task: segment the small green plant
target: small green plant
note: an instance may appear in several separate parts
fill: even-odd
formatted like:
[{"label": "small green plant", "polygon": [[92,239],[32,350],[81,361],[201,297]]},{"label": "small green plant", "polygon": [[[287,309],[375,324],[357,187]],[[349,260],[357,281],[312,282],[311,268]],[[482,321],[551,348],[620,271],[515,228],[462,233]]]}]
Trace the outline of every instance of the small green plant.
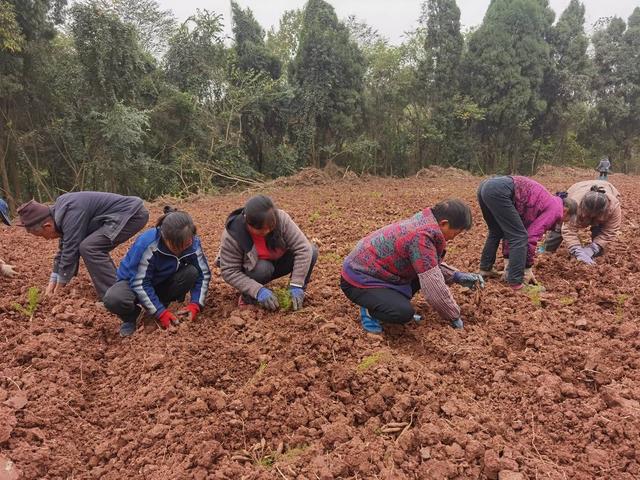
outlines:
[{"label": "small green plant", "polygon": [[310,215],[309,220],[312,223],[314,223],[318,221],[321,217],[320,213],[316,211]]},{"label": "small green plant", "polygon": [[259,458],[256,459],[256,463],[257,465],[267,469],[273,466],[275,462],[275,459],[273,455],[267,454],[269,455],[264,455],[263,457]]},{"label": "small green plant", "polygon": [[530,299],[533,304],[537,307],[542,307],[542,302],[541,293],[545,291],[545,288],[540,284],[535,285],[529,285],[525,287],[525,292]]},{"label": "small green plant", "polygon": [[293,306],[290,289],[283,287],[273,289],[275,295],[278,300],[279,305],[281,310],[287,311],[292,310]]},{"label": "small green plant", "polygon": [[361,373],[365,371],[379,363],[383,358],[383,352],[377,352],[373,354],[365,357],[364,357],[360,363],[356,367],[357,372]]},{"label": "small green plant", "polygon": [[341,264],[343,260],[342,256],[335,252],[327,252],[322,254],[322,259],[327,262],[329,263],[336,264]]},{"label": "small green plant", "polygon": [[27,302],[25,306],[21,305],[16,302],[13,304],[13,308],[21,314],[28,318],[31,321],[34,315],[37,310],[40,300],[40,290],[36,287],[29,287],[27,294]]},{"label": "small green plant", "polygon": [[293,460],[298,457],[305,453],[309,448],[309,446],[304,444],[297,447],[291,448],[289,449],[278,457],[278,460]]},{"label": "small green plant", "polygon": [[572,297],[561,297],[559,301],[561,305],[565,306],[569,306],[574,304],[576,301],[576,299]]},{"label": "small green plant", "polygon": [[626,302],[630,297],[630,295],[626,294],[619,294],[616,298],[616,316],[618,319],[622,319],[624,312],[624,307]]}]

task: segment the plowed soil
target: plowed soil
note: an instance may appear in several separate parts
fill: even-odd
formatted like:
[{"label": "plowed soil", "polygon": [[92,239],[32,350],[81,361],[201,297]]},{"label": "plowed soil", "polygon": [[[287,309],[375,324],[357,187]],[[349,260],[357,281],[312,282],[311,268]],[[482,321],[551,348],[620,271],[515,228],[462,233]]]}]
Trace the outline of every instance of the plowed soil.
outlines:
[{"label": "plowed soil", "polygon": [[[618,175],[610,178],[623,194],[624,220],[620,238],[594,268],[578,265],[563,248],[555,255],[542,255],[536,265],[537,276],[547,290],[539,295],[515,293],[497,281],[491,282],[479,298],[457,286],[452,287],[465,315],[466,329],[457,332],[435,316],[418,296],[415,303],[426,318],[422,325],[388,328],[382,338],[364,335],[357,320],[357,310],[338,288],[341,261],[361,236],[447,197],[460,197],[474,206],[474,228],[449,244],[447,262],[461,269],[476,271],[486,229],[474,198],[479,177],[446,176],[437,178],[342,180],[322,184],[271,186],[267,191],[320,246],[320,257],[303,311],[271,313],[236,309],[237,295],[216,273],[204,313],[196,320],[167,333],[149,322],[128,340],[118,338],[119,320],[99,307],[83,266],[68,295],[40,304],[32,320],[16,312],[14,302],[25,303],[29,286],[45,287],[57,243],[38,239],[15,228],[0,230],[0,258],[19,267],[21,277],[0,280],[0,479],[362,479],[639,479],[640,471],[640,179]],[[249,194],[234,194],[182,203],[196,220],[211,263],[215,258],[226,214],[243,203]],[[547,173],[541,180],[552,192],[584,178],[553,176]],[[162,205],[151,205],[152,219],[160,214]],[[124,256],[126,245],[114,251],[116,260]]]}]

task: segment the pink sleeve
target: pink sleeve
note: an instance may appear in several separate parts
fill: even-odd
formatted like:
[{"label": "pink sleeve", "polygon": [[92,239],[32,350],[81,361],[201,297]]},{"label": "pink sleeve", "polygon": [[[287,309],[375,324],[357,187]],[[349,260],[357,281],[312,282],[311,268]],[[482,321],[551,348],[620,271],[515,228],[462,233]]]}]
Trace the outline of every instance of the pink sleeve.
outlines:
[{"label": "pink sleeve", "polygon": [[418,275],[422,293],[425,299],[434,310],[444,319],[450,321],[460,318],[460,309],[446,284],[442,271],[439,266],[437,266],[429,270]]}]

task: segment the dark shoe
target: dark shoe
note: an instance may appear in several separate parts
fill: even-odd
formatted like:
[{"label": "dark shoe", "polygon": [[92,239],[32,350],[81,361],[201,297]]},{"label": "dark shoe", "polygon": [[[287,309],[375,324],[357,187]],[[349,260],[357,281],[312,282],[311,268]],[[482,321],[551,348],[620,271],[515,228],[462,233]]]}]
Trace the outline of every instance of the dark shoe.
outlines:
[{"label": "dark shoe", "polygon": [[136,322],[134,321],[132,322],[123,322],[121,325],[119,333],[121,337],[128,337],[134,334],[136,330]]}]

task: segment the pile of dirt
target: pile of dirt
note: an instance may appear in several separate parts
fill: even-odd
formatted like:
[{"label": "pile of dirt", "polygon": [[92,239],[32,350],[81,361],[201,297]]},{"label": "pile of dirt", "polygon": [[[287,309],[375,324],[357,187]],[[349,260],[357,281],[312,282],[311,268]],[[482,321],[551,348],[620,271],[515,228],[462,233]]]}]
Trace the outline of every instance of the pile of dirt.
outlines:
[{"label": "pile of dirt", "polygon": [[473,177],[472,173],[468,171],[453,167],[444,167],[436,165],[431,165],[420,170],[415,174],[416,178],[466,178]]},{"label": "pile of dirt", "polygon": [[575,182],[584,177],[594,178],[596,174],[594,169],[575,167],[564,167],[549,165],[544,165],[538,169],[536,176],[541,177],[561,177],[569,179],[576,178]]},{"label": "pile of dirt", "polygon": [[[237,295],[215,271],[206,307],[197,320],[166,333],[150,321],[128,340],[118,338],[119,320],[98,306],[84,266],[66,294],[39,304],[32,320],[17,312],[13,302],[26,303],[29,287],[46,285],[56,243],[29,236],[20,229],[0,229],[0,258],[17,265],[22,276],[0,280],[0,468],[0,478],[165,479],[357,479],[462,479],[607,478],[629,480],[640,478],[640,237],[640,200],[637,177],[620,177],[615,184],[623,194],[625,215],[619,238],[592,269],[572,261],[565,249],[536,260],[536,274],[547,290],[523,295],[493,280],[479,298],[454,285],[451,290],[462,308],[465,330],[453,330],[416,297],[424,324],[387,327],[384,337],[365,336],[357,320],[357,308],[346,299],[338,287],[342,259],[364,234],[448,197],[459,197],[473,205],[474,228],[448,245],[447,262],[463,270],[476,270],[486,230],[474,196],[479,179],[434,177],[425,191],[423,179],[374,179],[363,186],[346,182],[319,183],[318,171],[306,172],[313,186],[274,188],[270,194],[320,246],[320,256],[301,312],[271,312],[237,309]],[[247,195],[236,194],[196,200],[185,206],[194,218],[211,262],[216,255],[225,216],[245,201]],[[549,177],[544,183],[552,192],[561,188],[566,180]],[[127,245],[113,251],[117,261],[125,254]],[[151,219],[160,215],[160,206],[151,206]]]}]

